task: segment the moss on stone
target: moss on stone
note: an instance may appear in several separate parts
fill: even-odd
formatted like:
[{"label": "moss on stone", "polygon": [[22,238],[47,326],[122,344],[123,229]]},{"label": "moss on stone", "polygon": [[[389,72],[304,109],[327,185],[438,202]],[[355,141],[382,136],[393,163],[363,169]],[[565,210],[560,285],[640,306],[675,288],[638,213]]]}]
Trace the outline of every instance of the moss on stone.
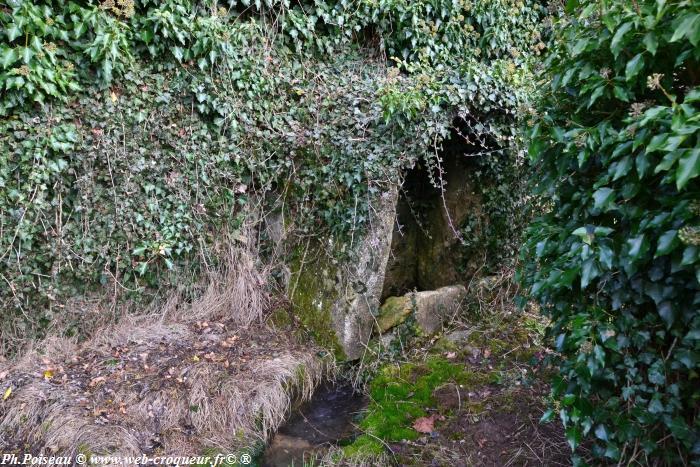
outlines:
[{"label": "moss on stone", "polygon": [[380,308],[379,314],[377,317],[377,325],[381,333],[383,333],[405,321],[407,317],[413,312],[413,306],[412,302],[408,296],[403,296],[401,297],[391,297],[387,298],[384,304]]},{"label": "moss on stone", "polygon": [[328,349],[334,354],[337,360],[342,361],[347,359],[334,330],[332,319],[332,307],[336,298],[333,288],[327,283],[335,272],[335,268],[318,258],[311,263],[302,264],[303,252],[298,250],[291,263],[292,277],[292,289],[291,300],[293,304],[293,311],[295,315],[317,344]]}]

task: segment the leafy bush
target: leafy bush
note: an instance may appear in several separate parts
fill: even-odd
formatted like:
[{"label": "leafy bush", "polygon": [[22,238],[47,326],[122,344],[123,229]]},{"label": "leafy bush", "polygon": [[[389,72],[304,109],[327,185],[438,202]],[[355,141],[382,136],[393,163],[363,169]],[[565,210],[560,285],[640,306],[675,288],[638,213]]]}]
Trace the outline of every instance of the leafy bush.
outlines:
[{"label": "leafy bush", "polygon": [[543,99],[543,109],[533,126],[530,153],[540,169],[535,176],[543,213],[528,231],[522,279],[552,321],[549,333],[559,354],[560,375],[554,380],[553,393],[559,402],[559,413],[572,449],[587,438],[598,461],[675,465],[700,462],[700,312],[700,201],[700,138],[700,10],[696,2],[638,1],[568,2],[569,12],[559,17],[556,46],[547,63],[552,82]]}]

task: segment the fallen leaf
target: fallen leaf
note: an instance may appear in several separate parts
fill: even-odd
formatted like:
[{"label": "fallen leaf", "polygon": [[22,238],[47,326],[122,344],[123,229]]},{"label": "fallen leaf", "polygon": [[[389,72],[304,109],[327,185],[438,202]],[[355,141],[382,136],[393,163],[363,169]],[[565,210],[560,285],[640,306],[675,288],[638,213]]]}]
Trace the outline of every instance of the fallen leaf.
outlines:
[{"label": "fallen leaf", "polygon": [[0,372],[0,380],[2,380],[7,376],[8,372],[9,371],[2,371],[4,372]]},{"label": "fallen leaf", "polygon": [[10,387],[8,387],[4,393],[3,397],[3,401],[8,399],[10,396],[12,392],[12,388]]},{"label": "fallen leaf", "polygon": [[49,380],[54,377],[54,373],[52,369],[48,369],[44,371],[43,374],[44,379]]},{"label": "fallen leaf", "polygon": [[106,377],[104,376],[100,376],[94,378],[90,381],[89,386],[92,387],[96,385],[105,381],[106,381]]},{"label": "fallen leaf", "polygon": [[431,433],[434,429],[434,424],[436,417],[435,415],[432,415],[428,417],[421,417],[416,419],[413,425],[413,429],[421,433]]},{"label": "fallen leaf", "polygon": [[195,362],[199,362],[200,360],[200,358],[196,355],[195,354],[192,358],[193,361]]},{"label": "fallen leaf", "polygon": [[116,93],[112,91],[110,95],[112,101],[114,104],[117,100],[117,96]]},{"label": "fallen leaf", "polygon": [[454,359],[456,356],[457,355],[456,352],[447,352],[446,354],[446,358],[450,359]]}]

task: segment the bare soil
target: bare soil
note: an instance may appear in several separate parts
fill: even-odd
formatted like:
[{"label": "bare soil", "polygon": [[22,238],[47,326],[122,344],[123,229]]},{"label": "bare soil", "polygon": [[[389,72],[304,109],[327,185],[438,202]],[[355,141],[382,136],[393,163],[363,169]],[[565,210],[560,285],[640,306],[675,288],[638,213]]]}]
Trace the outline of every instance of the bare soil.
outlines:
[{"label": "bare soil", "polygon": [[435,391],[435,429],[417,440],[390,444],[396,465],[463,466],[547,466],[570,465],[570,452],[560,425],[556,423],[541,424],[539,421],[544,411],[543,399],[548,392],[547,386],[540,381],[534,379],[529,386],[504,387],[492,384],[477,388],[461,388],[454,384],[448,384]]}]

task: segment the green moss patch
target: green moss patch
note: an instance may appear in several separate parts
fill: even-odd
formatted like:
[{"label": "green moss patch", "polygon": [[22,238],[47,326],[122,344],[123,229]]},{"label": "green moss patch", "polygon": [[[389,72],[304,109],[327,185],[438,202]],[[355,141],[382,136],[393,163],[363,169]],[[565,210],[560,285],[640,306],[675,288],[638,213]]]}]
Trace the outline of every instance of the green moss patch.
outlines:
[{"label": "green moss patch", "polygon": [[485,376],[465,369],[463,365],[452,363],[440,357],[431,357],[426,362],[386,366],[379,373],[370,384],[370,401],[365,417],[359,424],[366,434],[359,436],[355,442],[344,448],[345,454],[349,456],[376,454],[384,449],[383,442],[395,442],[416,439],[420,434],[412,428],[413,420],[428,415],[428,410],[436,406],[433,394],[436,388],[446,383],[453,383],[463,385],[479,385],[486,382]]}]

